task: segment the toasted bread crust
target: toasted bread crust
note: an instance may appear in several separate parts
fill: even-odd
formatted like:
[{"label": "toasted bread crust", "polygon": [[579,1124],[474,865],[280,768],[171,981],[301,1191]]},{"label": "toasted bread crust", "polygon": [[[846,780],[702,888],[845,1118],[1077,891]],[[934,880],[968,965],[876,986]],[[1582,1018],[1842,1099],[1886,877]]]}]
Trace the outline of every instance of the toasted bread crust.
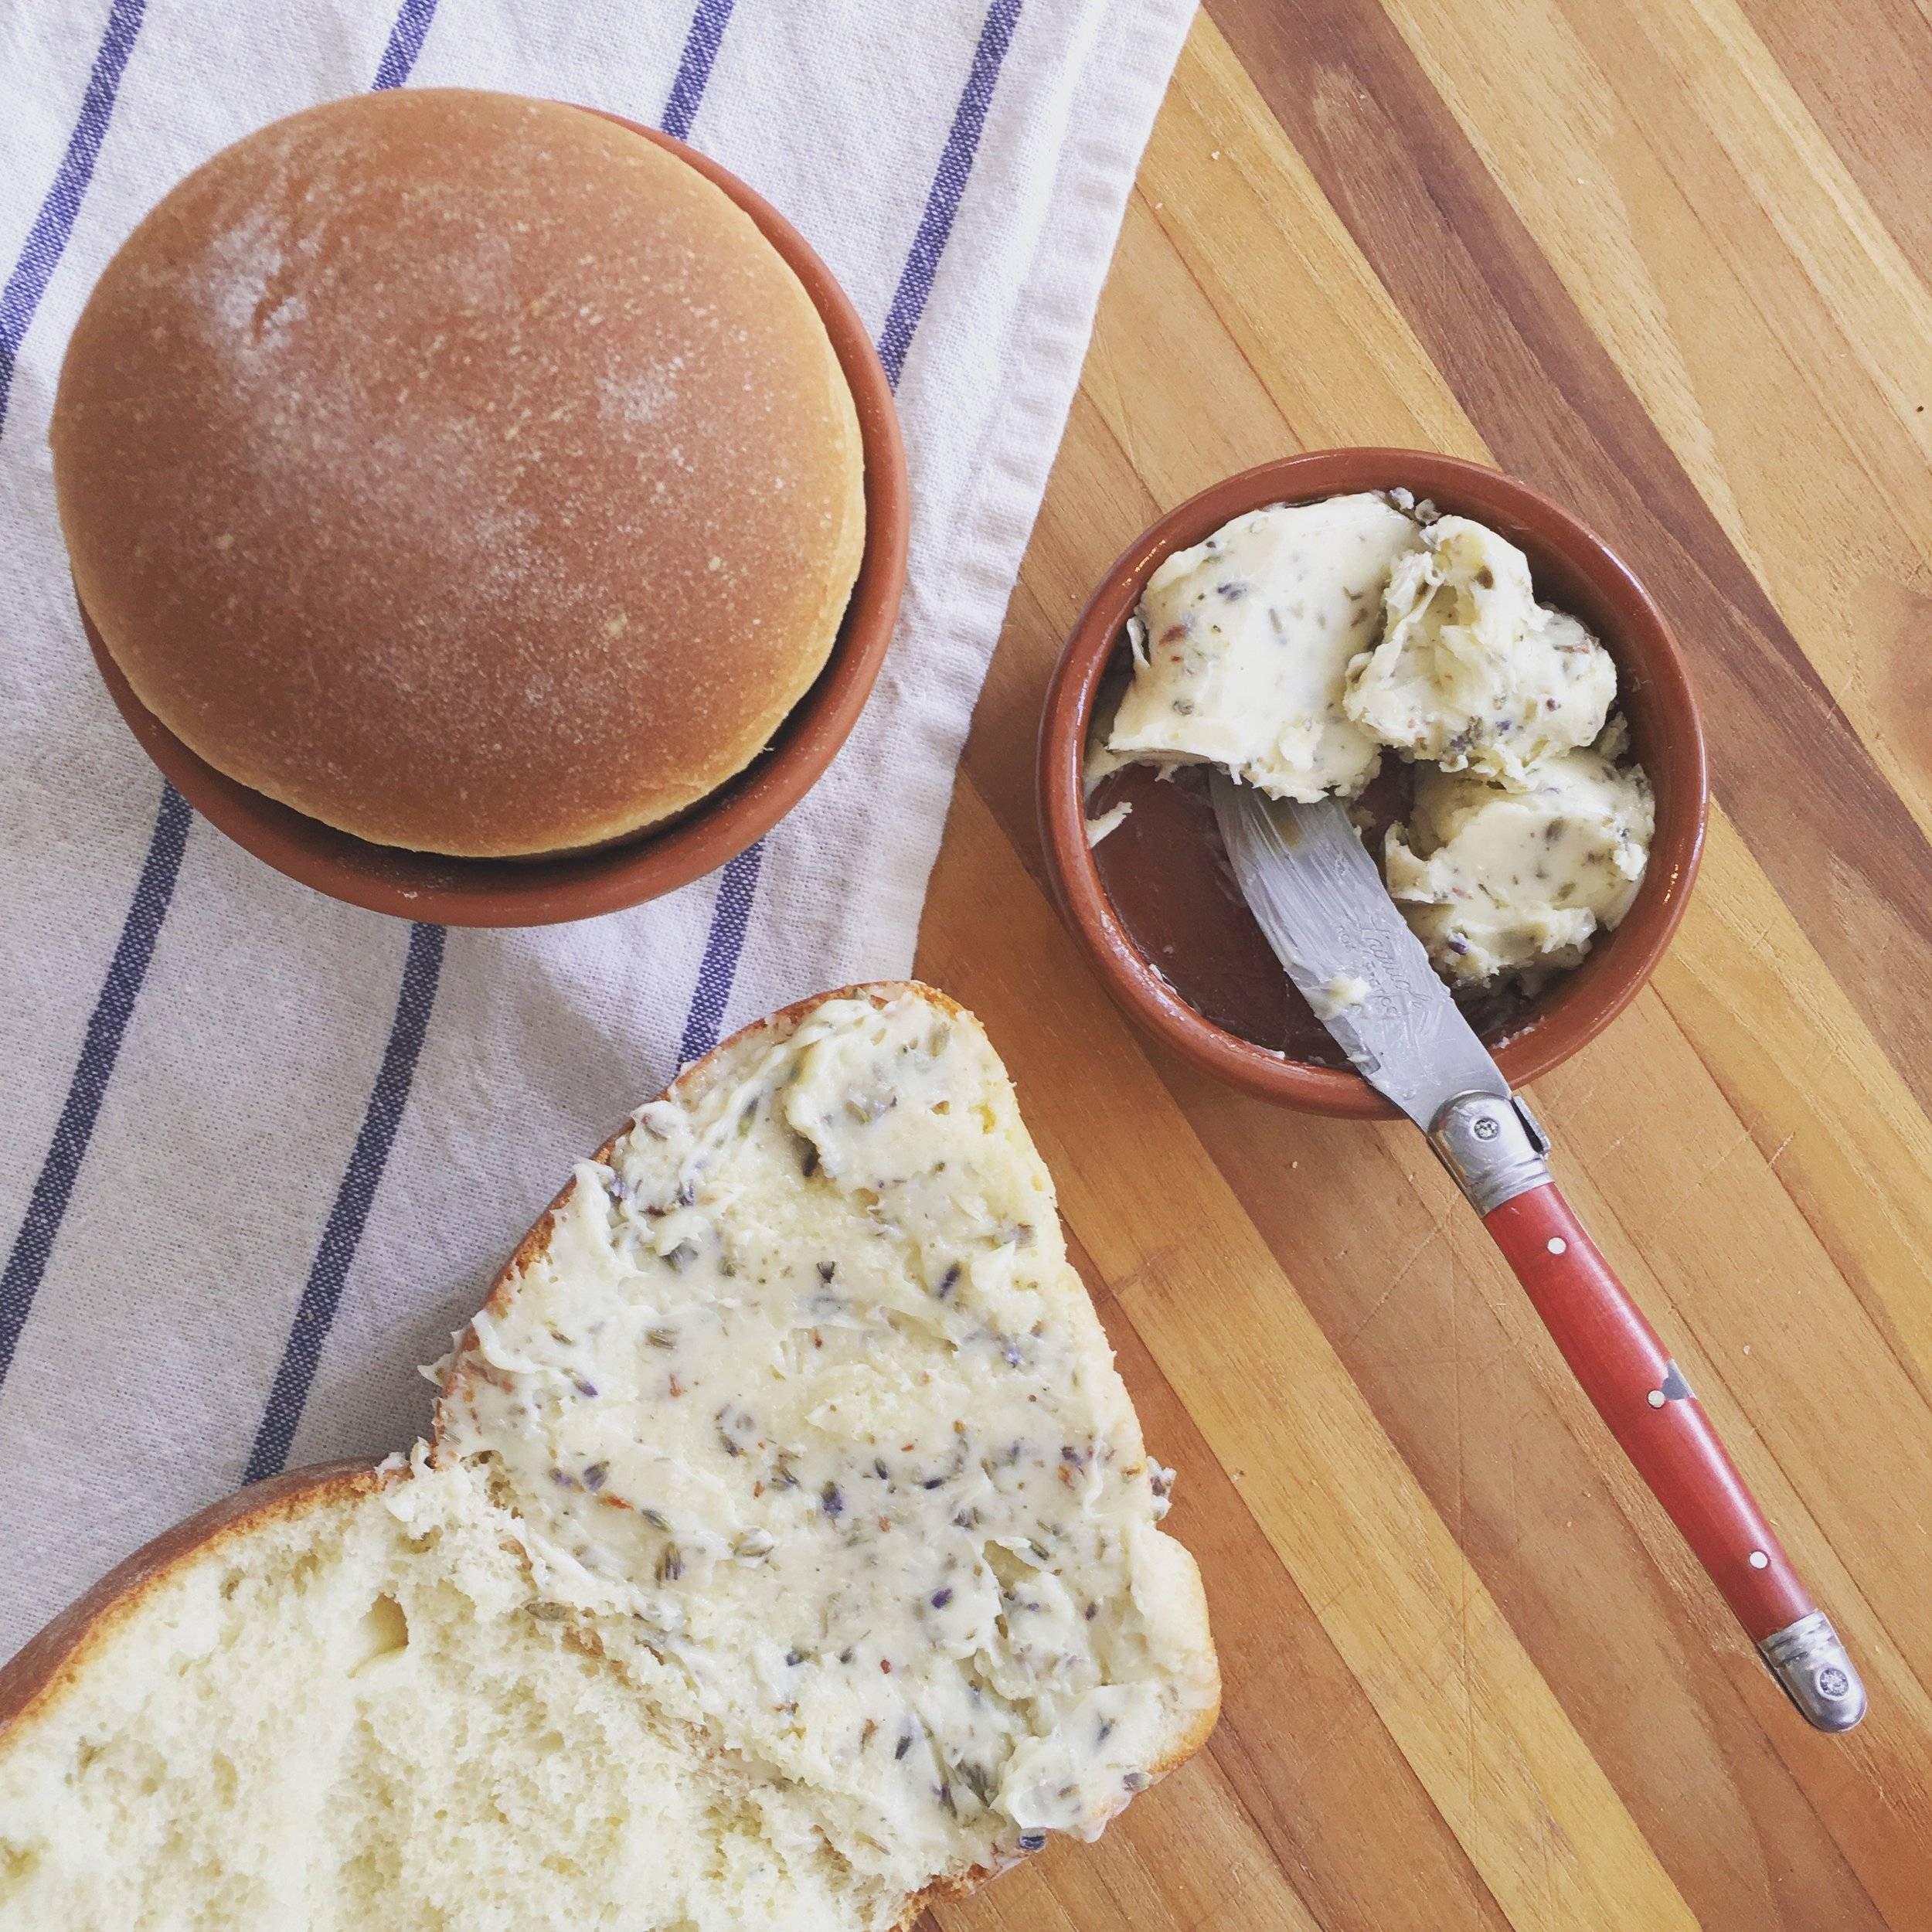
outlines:
[{"label": "toasted bread crust", "polygon": [[0,1740],[15,1726],[42,1719],[53,1709],[114,1630],[136,1611],[145,1598],[182,1566],[203,1560],[220,1544],[246,1538],[277,1520],[378,1488],[384,1479],[377,1469],[362,1461],[340,1461],[304,1467],[248,1485],[175,1526],[130,1556],[39,1632],[0,1671]]}]

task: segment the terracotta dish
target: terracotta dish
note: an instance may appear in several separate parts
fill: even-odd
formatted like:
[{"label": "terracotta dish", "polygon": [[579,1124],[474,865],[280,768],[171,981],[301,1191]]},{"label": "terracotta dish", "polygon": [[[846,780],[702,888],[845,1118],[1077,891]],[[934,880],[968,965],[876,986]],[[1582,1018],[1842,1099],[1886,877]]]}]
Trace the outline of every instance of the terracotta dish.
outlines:
[{"label": "terracotta dish", "polygon": [[[1635,903],[1614,932],[1599,934],[1586,961],[1530,999],[1501,996],[1470,1014],[1512,1087],[1530,1082],[1592,1040],[1634,998],[1676,929],[1702,852],[1708,776],[1702,729],[1682,658],[1656,605],[1617,554],[1570,514],[1529,487],[1485,467],[1437,454],[1355,447],[1286,457],[1232,477],[1182,504],[1134,539],[1110,568],[1070,633],[1048,689],[1039,741],[1039,806],[1050,879],[1059,906],[1117,1003],[1150,1036],[1198,1066],[1261,1098],[1310,1111],[1362,1118],[1393,1118],[1395,1110],[1352,1070],[1291,987],[1232,885],[1207,800],[1185,783],[1162,783],[1141,767],[1109,781],[1104,799],[1130,797],[1135,811],[1097,849],[1088,847],[1081,768],[1097,693],[1148,577],[1168,554],[1200,542],[1234,516],[1267,505],[1395,487],[1489,525],[1527,553],[1539,597],[1574,614],[1597,634],[1617,664],[1620,703],[1655,794],[1656,826],[1648,869]],[[1391,755],[1366,802],[1393,817],[1400,774]]]},{"label": "terracotta dish", "polygon": [[[288,875],[338,898],[391,914],[462,925],[546,923],[599,914],[656,896],[718,867],[766,833],[816,781],[847,736],[869,694],[892,633],[903,583],[909,507],[904,461],[889,386],[861,320],[823,264],[784,219],[734,176],[673,139],[613,115],[601,116],[686,164],[743,211],[793,273],[819,318],[855,410],[862,464],[865,529],[855,582],[837,629],[813,615],[821,590],[808,583],[794,597],[777,555],[767,560],[760,545],[791,554],[804,531],[787,533],[784,497],[761,498],[762,481],[740,491],[768,529],[752,529],[742,558],[719,560],[730,538],[719,539],[706,574],[680,553],[662,560],[672,580],[693,583],[699,607],[716,619],[699,640],[693,718],[715,716],[724,733],[715,747],[668,713],[663,726],[629,739],[611,702],[586,707],[578,725],[560,720],[560,742],[582,743],[588,762],[566,763],[552,785],[536,774],[512,791],[485,787],[475,800],[476,844],[451,840],[466,852],[505,856],[454,856],[409,848],[431,840],[413,830],[434,817],[418,771],[395,787],[378,782],[327,806],[289,787],[305,811],[213,767],[140,701],[83,603],[87,634],[111,696],[150,756],[190,801],[235,840]],[[519,633],[506,637],[505,649],[533,652],[530,703],[546,682],[568,685],[571,698],[598,685],[597,654],[574,669],[547,644]],[[562,522],[611,531],[586,549],[615,561],[625,577],[621,489],[597,488]],[[721,451],[679,453],[685,467],[710,475],[701,496],[730,508],[736,485]],[[731,617],[726,582],[742,583],[764,601],[766,629]],[[432,692],[434,701],[459,716],[471,701],[460,679]],[[249,778],[247,736],[228,732],[242,756],[213,753]],[[321,811],[391,842],[372,843],[308,812]],[[823,596],[838,597],[853,564],[833,565]],[[467,366],[451,375],[488,403],[488,387]],[[620,287],[610,291],[611,326],[620,328],[627,298]],[[800,642],[776,654],[766,646],[795,623]],[[424,677],[454,675],[439,645]],[[787,380],[825,383],[801,362]],[[441,568],[434,538],[424,546],[425,569]],[[229,641],[244,668],[250,661],[246,636]],[[567,437],[557,451],[566,468],[579,459]],[[543,761],[512,746],[509,766]],[[320,588],[328,597],[348,592],[333,574]],[[327,757],[309,757],[308,769],[328,777]],[[622,687],[605,696],[625,706],[636,694]],[[836,492],[838,468],[828,461],[824,488]],[[495,103],[502,97],[451,96],[446,100]],[[636,513],[641,532],[651,524],[641,498]],[[365,706],[357,728],[379,726]],[[553,818],[566,835],[540,836]],[[436,628],[431,607],[416,629]],[[459,798],[465,772],[451,773]],[[637,585],[610,584],[613,598]],[[406,577],[403,600],[421,583]],[[751,527],[733,517],[733,533]]]}]

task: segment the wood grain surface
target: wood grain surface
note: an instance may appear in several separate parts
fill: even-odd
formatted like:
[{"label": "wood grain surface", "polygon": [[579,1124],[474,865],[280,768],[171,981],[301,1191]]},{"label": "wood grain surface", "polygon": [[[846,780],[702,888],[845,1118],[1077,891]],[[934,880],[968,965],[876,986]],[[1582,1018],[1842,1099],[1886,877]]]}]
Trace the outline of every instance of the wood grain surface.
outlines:
[{"label": "wood grain surface", "polygon": [[[1932,22],[1921,0],[1209,0],[1182,60],[1131,202],[1077,400],[970,743],[923,931],[920,970],[985,1018],[1057,1179],[1070,1237],[1158,1452],[1181,1471],[1174,1526],[1202,1560],[1227,1678],[1224,1717],[1209,1747],[1091,1848],[1063,1844],[978,1898],[934,1914],[946,1932],[1653,1928],[1853,1932],[1932,1929]],[[1069,624],[1112,555],[1160,510],[1233,469],[1294,450],[1368,442],[1430,447],[1495,462],[1561,498],[1611,540],[1655,590],[1689,652],[1712,742],[1717,808],[1687,923],[1650,988],[1604,1039],[1536,1089],[1570,1198],[1668,1341],[1866,1675],[1872,1715],[1846,1739],[1813,1734],[1785,1705],[1665,1518],[1628,1471],[1476,1223],[1411,1131],[1292,1116],[1233,1096],[1143,1046],[1110,1006],[1043,896],[1030,766],[1043,682]]]}]

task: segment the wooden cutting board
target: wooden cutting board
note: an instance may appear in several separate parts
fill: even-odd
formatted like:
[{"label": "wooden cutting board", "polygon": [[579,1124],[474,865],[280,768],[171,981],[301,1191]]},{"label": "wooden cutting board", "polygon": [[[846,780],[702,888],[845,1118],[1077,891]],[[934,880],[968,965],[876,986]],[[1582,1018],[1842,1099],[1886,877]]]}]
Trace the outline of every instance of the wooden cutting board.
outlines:
[{"label": "wooden cutting board", "polygon": [[[1202,1563],[1227,1679],[1224,1716],[1209,1747],[1091,1849],[1063,1844],[976,1900],[934,1915],[947,1932],[1651,1928],[1828,1932],[1932,1927],[1932,24],[1913,0],[1211,0],[1185,52],[1131,202],[1070,423],[969,745],[922,935],[921,971],[979,1011],[1011,1066],[1155,1450],[1181,1471],[1174,1525]],[[1866,1673],[1872,1715],[1849,1739],[1814,1735],[1787,1708],[1659,1511],[1630,1475],[1481,1233],[1413,1133],[1273,1113],[1145,1050],[1108,1005],[1043,898],[1029,765],[1042,685],[1064,631],[1105,563],[1156,512],[1228,471],[1294,449],[1355,442],[1418,444],[1496,462],[1563,499],[1613,541],[1658,594],[1692,656],[1715,754],[1711,846],[1685,927],[1651,987],[1604,1039],[1535,1090],[1573,1201],[1668,1340]]]}]

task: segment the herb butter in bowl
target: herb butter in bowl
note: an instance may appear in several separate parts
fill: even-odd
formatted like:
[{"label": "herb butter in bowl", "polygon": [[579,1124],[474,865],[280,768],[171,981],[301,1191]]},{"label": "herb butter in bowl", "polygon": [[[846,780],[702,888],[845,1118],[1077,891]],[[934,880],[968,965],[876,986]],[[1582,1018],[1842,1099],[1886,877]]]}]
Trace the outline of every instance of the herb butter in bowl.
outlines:
[{"label": "herb butter in bowl", "polygon": [[1362,1116],[1386,1112],[1284,977],[1229,877],[1205,782],[1216,765],[1278,798],[1345,798],[1398,904],[1513,1082],[1526,1081],[1583,1044],[1632,997],[1674,929],[1702,842],[1706,784],[1702,733],[1680,661],[1658,610],[1614,553],[1566,512],[1519,483],[1472,464],[1419,453],[1360,449],[1290,458],[1236,477],[1182,505],[1134,544],[1109,573],[1071,634],[1050,691],[1041,737],[1041,811],[1057,896],[1115,997],[1145,1027],[1208,1069],[1283,1103]]}]

